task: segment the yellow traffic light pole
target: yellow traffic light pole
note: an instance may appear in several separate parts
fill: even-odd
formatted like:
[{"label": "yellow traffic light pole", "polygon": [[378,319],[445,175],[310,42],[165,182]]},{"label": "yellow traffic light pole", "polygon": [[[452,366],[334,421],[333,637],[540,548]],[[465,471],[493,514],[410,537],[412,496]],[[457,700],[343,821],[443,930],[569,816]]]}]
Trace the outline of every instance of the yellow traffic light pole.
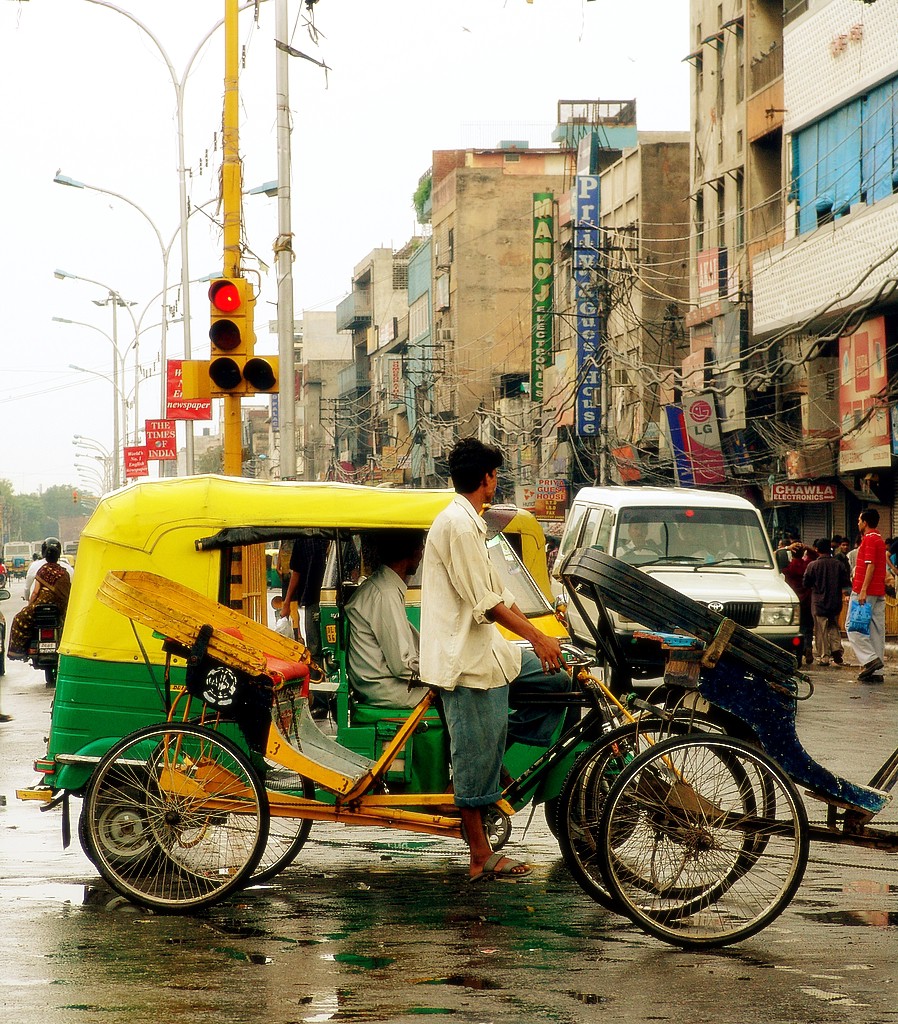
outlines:
[{"label": "yellow traffic light pole", "polygon": [[[234,278],[241,276],[240,254],[241,214],[241,168],[239,154],[239,94],[238,87],[239,65],[238,12],[239,0],[225,0],[224,38],[225,42],[225,73],[222,135],[223,141],[222,193],[224,236],[223,273],[225,277]],[[223,471],[226,476],[242,476],[242,446],[241,395],[225,394],[223,398]]]}]

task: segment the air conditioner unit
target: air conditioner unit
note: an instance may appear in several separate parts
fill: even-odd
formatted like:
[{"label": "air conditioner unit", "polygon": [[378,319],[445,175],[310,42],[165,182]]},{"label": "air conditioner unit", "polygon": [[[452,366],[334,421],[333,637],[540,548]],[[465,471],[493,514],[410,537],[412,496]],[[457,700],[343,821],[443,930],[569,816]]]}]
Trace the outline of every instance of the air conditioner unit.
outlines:
[{"label": "air conditioner unit", "polygon": [[452,342],[454,339],[454,330],[450,328],[442,328],[438,330],[438,340],[441,342]]}]

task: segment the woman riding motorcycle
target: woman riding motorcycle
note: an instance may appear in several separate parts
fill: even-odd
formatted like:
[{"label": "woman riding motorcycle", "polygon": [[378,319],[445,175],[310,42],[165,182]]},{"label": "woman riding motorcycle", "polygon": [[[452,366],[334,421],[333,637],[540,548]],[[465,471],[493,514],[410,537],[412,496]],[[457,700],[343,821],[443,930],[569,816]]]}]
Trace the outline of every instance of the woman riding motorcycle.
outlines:
[{"label": "woman riding motorcycle", "polygon": [[37,605],[54,604],[59,611],[60,617],[64,618],[67,608],[71,586],[71,579],[68,571],[59,562],[62,550],[61,542],[56,538],[50,537],[43,542],[42,549],[46,561],[37,572],[27,606],[16,614],[12,621],[7,656],[14,660],[27,660],[34,623],[34,610]]}]

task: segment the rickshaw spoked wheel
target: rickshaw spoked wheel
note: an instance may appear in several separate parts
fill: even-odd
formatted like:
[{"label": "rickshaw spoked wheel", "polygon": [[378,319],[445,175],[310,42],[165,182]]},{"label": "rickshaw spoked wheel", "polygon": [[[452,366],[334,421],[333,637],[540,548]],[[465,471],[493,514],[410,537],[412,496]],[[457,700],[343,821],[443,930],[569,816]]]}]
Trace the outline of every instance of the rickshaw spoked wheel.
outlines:
[{"label": "rickshaw spoked wheel", "polygon": [[[168,723],[141,729],[116,744],[101,760],[88,787],[82,817],[90,857],[106,881],[117,891],[137,904],[164,911],[192,909],[213,904],[246,884],[264,852],[268,834],[268,799],[259,774],[244,753],[229,739],[204,727],[183,723]],[[132,826],[135,808],[152,842],[135,845],[134,855],[123,862],[120,847],[109,842],[109,820]]]},{"label": "rickshaw spoked wheel", "polygon": [[667,739],[627,764],[606,799],[598,834],[600,864],[607,886],[628,916],[644,930],[666,942],[688,948],[711,948],[740,941],[760,931],[785,909],[800,884],[807,863],[809,840],[806,810],[797,789],[775,762],[752,746],[727,735],[695,734]]}]

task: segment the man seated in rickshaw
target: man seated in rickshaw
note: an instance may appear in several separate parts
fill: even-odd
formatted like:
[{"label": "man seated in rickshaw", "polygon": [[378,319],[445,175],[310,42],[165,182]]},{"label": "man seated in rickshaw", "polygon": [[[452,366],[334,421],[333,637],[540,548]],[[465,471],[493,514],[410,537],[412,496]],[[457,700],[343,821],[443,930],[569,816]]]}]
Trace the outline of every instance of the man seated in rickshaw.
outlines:
[{"label": "man seated in rickshaw", "polygon": [[406,610],[407,581],[417,570],[423,555],[424,539],[423,530],[382,530],[370,539],[373,559],[378,566],[351,596],[346,606],[346,614],[349,627],[348,652],[348,674],[350,685],[362,702],[375,707],[410,708],[418,704],[428,689],[417,684],[419,641],[418,632],[409,621]]}]

